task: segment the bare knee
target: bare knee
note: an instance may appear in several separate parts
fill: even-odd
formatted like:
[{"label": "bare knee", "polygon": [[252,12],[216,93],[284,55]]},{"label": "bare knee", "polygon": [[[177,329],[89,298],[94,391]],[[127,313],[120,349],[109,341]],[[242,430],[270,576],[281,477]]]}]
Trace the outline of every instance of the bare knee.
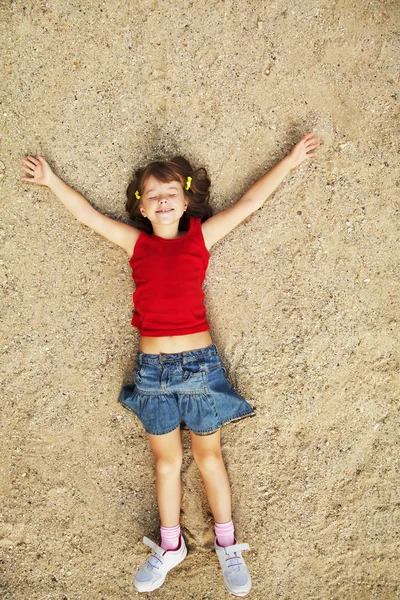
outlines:
[{"label": "bare knee", "polygon": [[160,475],[166,477],[177,475],[179,475],[181,470],[182,464],[182,455],[170,457],[156,456],[156,472]]},{"label": "bare knee", "polygon": [[220,470],[224,464],[220,447],[219,449],[213,449],[207,452],[198,453],[193,451],[193,456],[197,466],[201,472],[214,472]]}]

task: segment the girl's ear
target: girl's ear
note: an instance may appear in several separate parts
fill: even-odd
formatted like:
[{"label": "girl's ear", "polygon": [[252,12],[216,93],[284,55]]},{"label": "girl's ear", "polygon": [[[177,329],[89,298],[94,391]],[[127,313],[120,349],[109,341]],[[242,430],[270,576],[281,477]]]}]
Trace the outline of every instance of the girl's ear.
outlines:
[{"label": "girl's ear", "polygon": [[139,209],[143,217],[146,217],[145,211],[142,205],[140,205]]}]

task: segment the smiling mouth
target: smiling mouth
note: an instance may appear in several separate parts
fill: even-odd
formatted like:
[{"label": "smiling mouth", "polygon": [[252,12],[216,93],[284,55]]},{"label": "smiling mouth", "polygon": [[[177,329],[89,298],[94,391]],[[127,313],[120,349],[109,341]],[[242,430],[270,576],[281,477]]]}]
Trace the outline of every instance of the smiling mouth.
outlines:
[{"label": "smiling mouth", "polygon": [[165,213],[170,212],[174,210],[173,208],[170,208],[166,209],[161,209],[156,211],[156,213]]}]

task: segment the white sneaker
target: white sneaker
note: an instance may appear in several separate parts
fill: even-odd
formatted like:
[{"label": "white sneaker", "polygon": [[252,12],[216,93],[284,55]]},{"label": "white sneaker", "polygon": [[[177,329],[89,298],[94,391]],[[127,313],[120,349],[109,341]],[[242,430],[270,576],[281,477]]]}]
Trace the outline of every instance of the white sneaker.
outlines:
[{"label": "white sneaker", "polygon": [[251,589],[252,584],[250,574],[242,556],[241,552],[250,549],[248,544],[238,544],[235,539],[235,544],[227,547],[222,547],[218,545],[217,539],[215,539],[215,548],[221,567],[223,574],[225,587],[230,594],[237,597],[244,597],[248,595]]},{"label": "white sneaker", "polygon": [[180,544],[177,550],[165,550],[146,537],[143,538],[143,543],[150,547],[153,551],[151,556],[139,570],[133,582],[134,587],[140,592],[150,592],[158,588],[164,583],[167,573],[173,568],[183,561],[187,554],[187,550],[184,539],[181,534],[180,539]]}]

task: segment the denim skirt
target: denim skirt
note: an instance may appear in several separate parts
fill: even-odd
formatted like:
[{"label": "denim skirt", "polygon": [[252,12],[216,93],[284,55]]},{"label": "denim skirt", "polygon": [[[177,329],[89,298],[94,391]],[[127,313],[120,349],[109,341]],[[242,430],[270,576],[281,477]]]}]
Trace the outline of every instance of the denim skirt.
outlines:
[{"label": "denim skirt", "polygon": [[234,391],[228,382],[215,345],[213,344],[207,348],[174,354],[162,354],[156,355],[139,352],[134,373],[134,384],[123,387],[118,401],[125,407],[133,411],[141,421],[148,434],[157,435],[167,434],[180,426],[200,435],[213,433],[229,422],[235,421],[255,414],[250,404]]}]

